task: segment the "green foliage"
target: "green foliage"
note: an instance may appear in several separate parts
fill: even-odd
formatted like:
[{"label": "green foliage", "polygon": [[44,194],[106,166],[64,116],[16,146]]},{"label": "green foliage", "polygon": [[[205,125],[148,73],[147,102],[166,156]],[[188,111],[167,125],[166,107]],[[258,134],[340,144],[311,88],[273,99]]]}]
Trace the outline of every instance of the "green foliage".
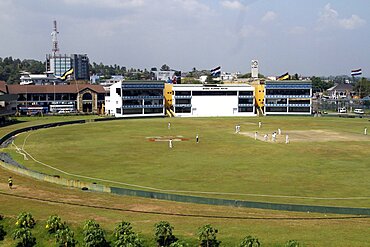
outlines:
[{"label": "green foliage", "polygon": [[354,87],[354,90],[359,97],[362,98],[370,95],[370,81],[366,78],[361,78],[361,79],[357,81]]},{"label": "green foliage", "polygon": [[108,246],[108,244],[105,238],[105,235],[103,230],[101,229],[99,224],[94,220],[88,220],[85,224],[83,228],[83,232],[85,245],[87,247],[103,247]]},{"label": "green foliage", "polygon": [[218,241],[216,236],[218,232],[219,231],[215,228],[214,228],[209,224],[199,227],[198,232],[199,246],[206,247],[216,247],[220,245],[221,241]]},{"label": "green foliage", "polygon": [[46,224],[45,228],[47,229],[48,233],[52,234],[57,232],[57,231],[61,229],[65,229],[66,227],[65,223],[62,222],[60,217],[56,215],[51,215],[46,222]]},{"label": "green foliage", "polygon": [[6,81],[9,84],[14,84],[19,82],[20,80],[20,71],[26,71],[32,73],[41,73],[45,71],[45,64],[39,61],[33,60],[25,60],[21,61],[20,59],[14,59],[11,57],[5,57],[4,59],[0,58],[0,80]]},{"label": "green foliage", "polygon": [[178,240],[173,234],[172,231],[174,229],[170,224],[169,222],[165,221],[161,221],[155,224],[155,239],[159,247],[160,246],[170,246],[170,245]]},{"label": "green foliage", "polygon": [[181,241],[177,241],[171,244],[170,245],[169,247],[186,247],[190,246],[186,243]]},{"label": "green foliage", "polygon": [[22,212],[22,213],[18,215],[17,220],[15,224],[18,228],[33,228],[35,226],[36,222],[33,217],[31,213],[27,212]]},{"label": "green foliage", "polygon": [[334,85],[333,81],[327,80],[328,81],[323,80],[319,77],[317,77],[313,76],[312,78],[311,76],[312,87],[312,91],[315,92],[322,92],[328,89]]},{"label": "green foliage", "polygon": [[254,237],[249,235],[250,236],[245,237],[240,244],[239,247],[259,247],[260,245],[260,243],[258,239]]},{"label": "green foliage", "polygon": [[285,243],[285,247],[299,247],[300,246],[298,241],[294,240],[288,240],[286,244]]},{"label": "green foliage", "polygon": [[[250,72],[242,75],[239,75],[238,78],[251,78],[252,76],[252,75]],[[265,76],[264,75],[259,73],[258,76],[258,78],[265,78]]]},{"label": "green foliage", "polygon": [[143,246],[142,240],[138,237],[138,233],[137,235],[132,229],[132,225],[128,222],[122,221],[122,222],[118,224],[114,230],[114,239],[113,246],[118,247],[139,247]]},{"label": "green foliage", "polygon": [[4,238],[6,235],[7,234],[5,230],[4,231],[4,226],[2,225],[0,225],[0,241],[4,240]]},{"label": "green foliage", "polygon": [[58,229],[55,234],[57,246],[62,247],[72,247],[76,246],[77,242],[74,237],[74,232],[71,230],[70,230],[68,226],[66,226],[62,229]]},{"label": "green foliage", "polygon": [[19,247],[31,247],[35,245],[36,243],[36,239],[32,234],[29,228],[16,228],[13,234],[13,238],[14,240],[19,239],[19,241],[16,246]]}]

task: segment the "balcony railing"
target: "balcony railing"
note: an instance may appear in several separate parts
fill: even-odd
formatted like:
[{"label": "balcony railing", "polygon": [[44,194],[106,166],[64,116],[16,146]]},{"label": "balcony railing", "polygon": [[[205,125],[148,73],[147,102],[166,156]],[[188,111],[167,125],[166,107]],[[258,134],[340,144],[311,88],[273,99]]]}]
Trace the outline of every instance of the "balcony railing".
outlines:
[{"label": "balcony railing", "polygon": [[124,100],[137,99],[163,99],[163,96],[151,96],[143,95],[139,95],[137,96],[122,96],[123,101]]},{"label": "balcony railing", "polygon": [[311,98],[311,96],[309,95],[265,95],[266,100],[267,99],[276,98]]},{"label": "balcony railing", "polygon": [[162,108],[165,106],[161,105],[123,105],[123,108],[126,109],[130,109],[145,108]]}]

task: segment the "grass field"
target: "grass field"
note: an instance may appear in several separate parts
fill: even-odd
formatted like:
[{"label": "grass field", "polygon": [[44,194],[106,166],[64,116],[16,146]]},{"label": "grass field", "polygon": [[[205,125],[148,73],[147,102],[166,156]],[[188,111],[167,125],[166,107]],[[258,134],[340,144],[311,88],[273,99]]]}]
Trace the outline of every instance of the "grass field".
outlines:
[{"label": "grass field", "polygon": [[[135,119],[67,126],[40,130],[19,135],[15,141],[16,145],[23,148],[39,161],[72,174],[93,177],[92,181],[104,183],[96,179],[110,180],[106,184],[124,187],[121,183],[133,184],[129,188],[140,188],[134,186],[143,186],[177,193],[237,199],[272,202],[361,207],[370,207],[370,184],[368,178],[370,174],[370,136],[363,135],[363,128],[370,125],[367,119],[320,118],[302,117],[266,117],[264,118],[215,118]],[[23,156],[16,153],[13,146],[7,150],[21,163],[32,169],[51,174],[65,175],[31,160],[23,161]],[[266,133],[270,135],[280,127],[283,136],[278,136],[277,143],[254,140],[254,132],[258,131],[259,138]],[[236,135],[234,131],[236,123],[241,125],[241,133]],[[173,138],[174,147],[170,149],[167,141],[162,140]],[[289,134],[291,144],[284,144],[285,134]],[[200,138],[200,144],[195,143],[196,133]],[[167,122],[171,120],[171,129],[167,128]],[[262,128],[258,129],[258,121],[262,121]],[[176,139],[183,138],[188,140],[176,141]],[[162,141],[152,141],[156,137]]]},{"label": "grass field", "polygon": [[[215,197],[274,202],[363,207],[370,207],[370,184],[368,180],[370,173],[370,137],[363,135],[363,128],[370,125],[367,119],[320,118],[301,117],[267,117],[261,118],[135,119],[67,126],[41,130],[20,134],[14,143],[28,152],[38,160],[71,173],[112,180],[111,185],[124,187],[112,181],[122,182],[168,190],[204,191],[237,194],[190,194]],[[208,223],[219,229],[218,239],[222,240],[222,246],[235,246],[247,235],[257,236],[264,246],[283,246],[288,239],[295,239],[305,246],[369,246],[370,218],[353,218],[331,219],[329,215],[188,204],[80,191],[30,179],[0,169],[0,214],[6,215],[2,223],[8,231],[5,241],[0,242],[1,246],[15,246],[10,234],[14,228],[15,216],[24,211],[30,211],[37,220],[37,226],[33,233],[37,237],[38,246],[53,246],[52,238],[47,237],[44,225],[48,215],[57,214],[67,221],[75,232],[78,240],[82,244],[82,227],[84,220],[95,218],[106,231],[109,240],[115,225],[123,219],[132,223],[134,228],[145,240],[147,246],[154,246],[153,232],[154,224],[162,220],[167,220],[175,227],[174,234],[192,246],[197,246],[196,234],[198,227]],[[46,122],[73,120],[77,118],[24,118],[23,122],[0,129],[2,135],[14,129]],[[2,151],[9,152],[18,162],[38,171],[54,174],[59,173],[30,160],[25,160],[12,146]],[[281,127],[283,136],[278,136],[277,143],[254,140],[254,132],[258,130],[260,138],[264,133],[270,134]],[[366,199],[324,199],[260,197],[261,194],[328,198],[368,197]],[[161,213],[240,217],[244,219],[231,219],[193,216],[157,215]],[[16,189],[9,191],[5,180],[11,175],[14,180]],[[108,207],[101,209],[58,203],[63,202]],[[53,200],[47,203],[31,199],[15,197],[11,195]],[[162,139],[174,138],[174,147],[170,150],[167,142]],[[284,137],[287,132],[292,143],[284,145]],[[236,123],[241,125],[241,134],[234,133]],[[200,138],[200,144],[195,143],[196,133]],[[262,128],[258,129],[258,120],[263,122]],[[167,122],[171,120],[171,129],[167,128]],[[153,141],[153,137],[157,137],[158,141]]]}]

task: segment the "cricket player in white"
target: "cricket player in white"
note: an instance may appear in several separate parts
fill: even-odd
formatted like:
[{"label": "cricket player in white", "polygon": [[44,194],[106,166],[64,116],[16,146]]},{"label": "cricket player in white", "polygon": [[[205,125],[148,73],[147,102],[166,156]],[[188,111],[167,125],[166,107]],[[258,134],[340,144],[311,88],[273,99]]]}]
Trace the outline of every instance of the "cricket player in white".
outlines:
[{"label": "cricket player in white", "polygon": [[289,140],[289,136],[287,134],[285,138],[285,142],[287,145],[290,141]]},{"label": "cricket player in white", "polygon": [[173,142],[171,138],[169,141],[169,148],[171,148],[172,150],[173,146],[172,142]]}]

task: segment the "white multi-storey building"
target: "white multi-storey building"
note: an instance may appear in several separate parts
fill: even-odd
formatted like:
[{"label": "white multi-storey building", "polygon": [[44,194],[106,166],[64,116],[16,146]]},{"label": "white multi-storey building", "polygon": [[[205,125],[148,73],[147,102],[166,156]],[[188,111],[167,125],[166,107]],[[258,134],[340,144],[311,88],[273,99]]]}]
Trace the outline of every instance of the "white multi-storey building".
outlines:
[{"label": "white multi-storey building", "polygon": [[255,110],[254,87],[244,84],[222,84],[214,85],[206,84],[208,85],[194,84],[177,84],[173,86],[173,109],[176,116],[185,117],[194,117],[199,116],[203,117],[220,116],[255,116]]},{"label": "white multi-storey building", "polygon": [[109,95],[105,97],[105,113],[108,115],[112,115],[116,117],[130,117],[153,116],[164,116],[164,81],[121,81],[110,86]]}]

